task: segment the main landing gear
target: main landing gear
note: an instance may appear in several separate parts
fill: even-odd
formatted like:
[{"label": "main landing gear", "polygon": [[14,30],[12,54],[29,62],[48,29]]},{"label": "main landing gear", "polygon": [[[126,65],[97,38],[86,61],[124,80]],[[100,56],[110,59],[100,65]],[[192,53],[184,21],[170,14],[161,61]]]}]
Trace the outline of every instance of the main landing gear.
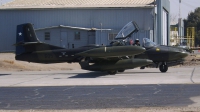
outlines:
[{"label": "main landing gear", "polygon": [[116,70],[108,71],[108,74],[113,75],[117,74],[117,72],[124,72],[126,70],[123,69],[121,70]]},{"label": "main landing gear", "polygon": [[115,70],[111,71],[108,71],[108,74],[113,75],[114,75],[118,72]]},{"label": "main landing gear", "polygon": [[118,72],[124,72],[126,70],[122,69],[124,70],[118,70]]}]

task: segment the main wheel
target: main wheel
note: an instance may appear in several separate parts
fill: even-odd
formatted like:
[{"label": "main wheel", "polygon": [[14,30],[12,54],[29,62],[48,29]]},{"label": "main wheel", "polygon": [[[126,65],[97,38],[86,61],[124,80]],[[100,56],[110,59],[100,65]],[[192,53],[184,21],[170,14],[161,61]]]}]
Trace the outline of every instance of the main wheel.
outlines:
[{"label": "main wheel", "polygon": [[108,74],[113,75],[114,75],[118,72],[116,71],[108,71]]},{"label": "main wheel", "polygon": [[165,64],[163,63],[159,66],[159,70],[164,73],[167,72],[168,68],[169,67]]},{"label": "main wheel", "polygon": [[143,67],[140,67],[140,69],[145,69],[145,66],[141,66]]},{"label": "main wheel", "polygon": [[118,70],[118,72],[124,72],[126,70]]}]

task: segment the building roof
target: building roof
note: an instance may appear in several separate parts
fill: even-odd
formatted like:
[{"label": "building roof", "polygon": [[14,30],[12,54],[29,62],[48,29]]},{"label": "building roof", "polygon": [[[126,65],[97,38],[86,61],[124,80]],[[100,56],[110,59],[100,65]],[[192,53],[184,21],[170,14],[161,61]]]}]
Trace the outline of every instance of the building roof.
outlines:
[{"label": "building roof", "polygon": [[85,30],[87,31],[92,30],[108,30],[108,31],[113,29],[105,29],[91,28],[77,27],[69,26],[59,25],[57,26],[52,26],[43,28],[35,29],[36,31],[40,30],[44,30],[56,28],[67,28],[72,29]]},{"label": "building roof", "polygon": [[115,7],[152,7],[154,3],[154,0],[13,0],[13,1],[8,3],[1,6],[0,5],[0,9],[21,9],[38,8],[93,8]]}]

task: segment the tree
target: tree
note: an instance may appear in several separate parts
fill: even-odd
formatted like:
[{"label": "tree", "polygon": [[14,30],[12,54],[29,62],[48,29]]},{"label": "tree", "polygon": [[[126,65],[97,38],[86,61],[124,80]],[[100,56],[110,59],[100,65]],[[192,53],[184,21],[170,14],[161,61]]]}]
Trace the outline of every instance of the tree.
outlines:
[{"label": "tree", "polygon": [[[188,15],[187,19],[184,20],[185,34],[186,32],[186,28],[189,27],[195,27],[196,29],[195,39],[198,40],[200,40],[200,7],[197,8],[193,11],[195,12],[190,12]],[[196,43],[196,44],[200,44],[200,43]],[[198,42],[197,40],[196,42]]]}]

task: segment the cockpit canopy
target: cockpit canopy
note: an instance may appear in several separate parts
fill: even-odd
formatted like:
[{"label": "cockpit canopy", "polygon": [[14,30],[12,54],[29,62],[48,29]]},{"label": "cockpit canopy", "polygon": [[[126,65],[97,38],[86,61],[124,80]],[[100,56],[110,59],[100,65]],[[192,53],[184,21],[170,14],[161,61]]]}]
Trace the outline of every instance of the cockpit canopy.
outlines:
[{"label": "cockpit canopy", "polygon": [[149,39],[147,38],[143,38],[143,46],[146,48],[148,48],[156,46],[157,44],[153,42]]},{"label": "cockpit canopy", "polygon": [[134,21],[132,21],[130,22],[123,27],[115,38],[116,39],[125,39],[134,33],[139,31],[139,27],[137,25]]},{"label": "cockpit canopy", "polygon": [[[133,21],[130,22],[123,27],[115,38],[115,40],[110,43],[110,45],[115,46],[120,46],[127,45],[127,44],[124,40],[131,36],[132,34],[138,32],[139,30],[139,28],[137,24]],[[156,44],[149,39],[147,38],[143,38],[143,45],[142,43],[143,47],[144,47],[148,48],[156,46]],[[119,41],[118,39],[123,39],[123,41]]]}]

